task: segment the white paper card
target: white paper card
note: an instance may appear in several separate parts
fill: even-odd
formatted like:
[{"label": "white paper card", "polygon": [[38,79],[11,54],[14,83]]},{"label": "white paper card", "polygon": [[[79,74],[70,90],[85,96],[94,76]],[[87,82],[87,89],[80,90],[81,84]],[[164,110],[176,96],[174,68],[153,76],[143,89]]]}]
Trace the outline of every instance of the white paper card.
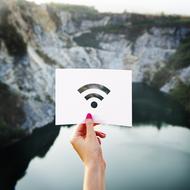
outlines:
[{"label": "white paper card", "polygon": [[87,113],[91,113],[95,122],[102,124],[124,125],[125,126],[132,127],[132,70],[122,70],[100,69],[56,69],[56,84],[55,88],[56,114],[56,125],[71,124],[78,124],[84,121]]}]

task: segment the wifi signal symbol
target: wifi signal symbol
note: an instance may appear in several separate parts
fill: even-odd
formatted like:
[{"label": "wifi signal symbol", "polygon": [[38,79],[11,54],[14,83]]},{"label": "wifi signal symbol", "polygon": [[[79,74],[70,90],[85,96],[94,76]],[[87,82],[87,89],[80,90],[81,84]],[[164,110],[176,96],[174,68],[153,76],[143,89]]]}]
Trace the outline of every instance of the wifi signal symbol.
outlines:
[{"label": "wifi signal symbol", "polygon": [[[110,90],[105,86],[100,84],[92,83],[91,84],[87,84],[79,88],[78,91],[80,93],[82,93],[87,90],[92,89],[98,89],[102,91],[107,94],[111,93],[110,92]],[[91,98],[97,98],[102,101],[104,98],[104,97],[97,93],[89,93],[91,94],[87,94],[84,98],[87,100],[89,100]],[[91,103],[91,107],[94,108],[96,108],[98,105],[96,101],[92,101]]]}]

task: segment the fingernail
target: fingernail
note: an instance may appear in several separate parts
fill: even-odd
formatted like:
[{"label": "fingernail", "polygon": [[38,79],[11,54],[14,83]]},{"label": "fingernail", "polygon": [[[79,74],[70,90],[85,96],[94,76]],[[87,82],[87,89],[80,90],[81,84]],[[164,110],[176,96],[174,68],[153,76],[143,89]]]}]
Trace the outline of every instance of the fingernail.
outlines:
[{"label": "fingernail", "polygon": [[91,114],[89,112],[86,116],[86,119],[93,119]]},{"label": "fingernail", "polygon": [[105,136],[106,136],[106,134],[101,132],[102,135]]}]

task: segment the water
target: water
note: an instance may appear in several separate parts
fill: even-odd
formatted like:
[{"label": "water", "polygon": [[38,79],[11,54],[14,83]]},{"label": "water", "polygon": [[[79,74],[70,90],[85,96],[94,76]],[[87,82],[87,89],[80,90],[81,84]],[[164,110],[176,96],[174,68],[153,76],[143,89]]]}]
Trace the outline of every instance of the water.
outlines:
[{"label": "water", "polygon": [[[104,125],[100,126],[101,130],[107,134],[106,139],[102,141],[102,146],[105,159],[107,163],[106,176],[106,185],[108,190],[126,190],[171,189],[190,189],[190,151],[189,147],[190,143],[190,133],[187,116],[183,109],[170,98],[165,95],[143,85],[139,84],[133,86],[133,114],[134,128]],[[68,127],[58,127],[51,124],[42,128],[35,130],[31,136],[5,149],[0,151],[0,190],[53,190],[75,190],[82,189],[83,177],[83,166],[78,156],[72,148],[69,142],[69,138],[74,130],[74,126]]]}]

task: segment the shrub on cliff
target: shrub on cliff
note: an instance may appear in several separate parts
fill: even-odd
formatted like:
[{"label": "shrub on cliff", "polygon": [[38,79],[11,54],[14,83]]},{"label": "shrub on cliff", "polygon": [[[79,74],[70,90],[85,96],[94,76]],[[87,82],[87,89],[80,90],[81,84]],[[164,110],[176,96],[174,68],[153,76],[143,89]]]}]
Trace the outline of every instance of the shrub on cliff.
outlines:
[{"label": "shrub on cliff", "polygon": [[178,81],[178,84],[176,86],[170,93],[174,98],[184,106],[185,106],[186,110],[190,113],[190,85],[185,84],[182,82]]},{"label": "shrub on cliff", "polygon": [[177,48],[176,52],[171,58],[169,61],[169,65],[175,69],[180,69],[186,67],[190,65],[190,35],[189,33],[188,37],[183,40],[182,41],[178,48]]}]

